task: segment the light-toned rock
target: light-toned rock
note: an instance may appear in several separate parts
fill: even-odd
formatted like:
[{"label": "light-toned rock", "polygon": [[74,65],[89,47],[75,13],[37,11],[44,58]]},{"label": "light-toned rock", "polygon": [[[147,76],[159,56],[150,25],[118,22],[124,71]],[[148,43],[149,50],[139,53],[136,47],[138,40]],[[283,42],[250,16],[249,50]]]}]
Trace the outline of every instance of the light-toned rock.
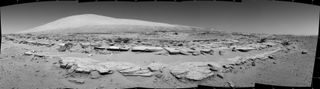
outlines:
[{"label": "light-toned rock", "polygon": [[33,50],[30,51],[24,52],[24,55],[26,55],[30,56],[35,54],[37,52]]},{"label": "light-toned rock", "polygon": [[161,51],[164,49],[162,47],[158,47],[146,46],[135,46],[137,47],[133,47],[132,46],[131,51],[136,52],[156,52]]},{"label": "light-toned rock", "polygon": [[136,76],[144,76],[149,77],[147,76],[152,76],[152,74],[150,70],[146,67],[137,66],[137,65],[131,63],[123,62],[106,62],[102,63],[99,63],[99,65],[102,65],[113,70],[117,70],[119,72],[124,75],[131,76],[129,75]]},{"label": "light-toned rock", "polygon": [[99,61],[89,58],[85,58],[69,57],[60,57],[61,59],[60,61],[59,59],[60,67],[68,69],[72,69],[76,71],[76,72],[80,72],[89,73],[94,70],[98,71],[100,73],[111,73],[111,70],[104,66],[98,65],[97,64]]},{"label": "light-toned rock", "polygon": [[108,50],[115,51],[119,51],[120,49],[120,47],[116,46],[110,46],[105,48]]},{"label": "light-toned rock", "polygon": [[277,48],[277,49],[270,51],[258,54],[254,55],[251,55],[243,57],[235,57],[234,60],[236,60],[235,64],[240,65],[238,64],[242,64],[248,60],[264,59],[271,58],[269,56],[274,53],[279,52],[277,51],[283,50],[281,48]]},{"label": "light-toned rock", "polygon": [[219,70],[215,70],[221,68],[221,65],[218,64],[213,62],[186,62],[184,63],[183,63],[170,67],[170,73],[174,75],[175,77],[180,78],[184,78],[194,80],[201,80],[210,76],[215,75],[213,74]]}]

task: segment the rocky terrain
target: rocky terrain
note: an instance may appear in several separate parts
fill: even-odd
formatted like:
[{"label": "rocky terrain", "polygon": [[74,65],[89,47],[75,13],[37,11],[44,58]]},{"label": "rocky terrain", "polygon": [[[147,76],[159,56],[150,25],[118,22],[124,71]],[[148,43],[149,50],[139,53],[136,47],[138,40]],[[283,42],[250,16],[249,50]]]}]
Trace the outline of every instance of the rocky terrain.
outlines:
[{"label": "rocky terrain", "polygon": [[[89,89],[102,89],[125,88],[139,87],[158,88],[179,88],[194,87],[198,85],[233,87],[251,87],[257,82],[277,85],[290,86],[310,86],[314,61],[317,36],[301,36],[246,33],[241,33],[237,32],[229,33],[217,31],[198,29],[194,28],[190,31],[154,29],[150,31],[130,31],[117,29],[118,32],[109,31],[94,30],[90,33],[86,32],[74,32],[75,30],[50,30],[42,30],[48,28],[52,24],[58,25],[59,20],[43,26],[38,27],[34,29],[17,34],[5,34],[2,36],[0,61],[0,88],[5,89],[11,88],[26,89],[33,89],[37,88],[42,89],[72,88]],[[66,23],[69,21],[70,23],[79,22],[78,20],[73,21],[61,19]],[[173,29],[165,24],[161,25],[166,25],[167,29]],[[68,17],[67,19],[74,19],[74,17]],[[59,31],[65,31],[68,33],[62,33]],[[156,23],[157,26],[161,23]],[[121,22],[120,20],[117,25]]]}]

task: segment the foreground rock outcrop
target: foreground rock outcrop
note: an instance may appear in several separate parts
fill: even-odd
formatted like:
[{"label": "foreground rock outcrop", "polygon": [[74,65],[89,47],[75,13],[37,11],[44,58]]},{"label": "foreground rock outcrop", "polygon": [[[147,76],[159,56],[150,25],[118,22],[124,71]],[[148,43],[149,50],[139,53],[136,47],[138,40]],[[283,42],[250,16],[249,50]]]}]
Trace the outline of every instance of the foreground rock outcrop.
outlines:
[{"label": "foreground rock outcrop", "polygon": [[170,67],[170,70],[171,74],[175,76],[176,78],[183,79],[197,80],[201,80],[209,77],[213,75],[218,72],[221,68],[221,66],[219,64],[211,62],[185,62],[172,67]]}]

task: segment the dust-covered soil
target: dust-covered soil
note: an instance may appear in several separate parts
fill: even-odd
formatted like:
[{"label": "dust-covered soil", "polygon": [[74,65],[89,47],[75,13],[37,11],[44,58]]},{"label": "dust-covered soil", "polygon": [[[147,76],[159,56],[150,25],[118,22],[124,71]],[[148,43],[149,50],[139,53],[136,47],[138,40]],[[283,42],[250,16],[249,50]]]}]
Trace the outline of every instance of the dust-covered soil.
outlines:
[{"label": "dust-covered soil", "polygon": [[281,35],[259,34],[227,33],[215,31],[197,32],[179,32],[155,31],[157,32],[139,33],[117,33],[73,34],[6,34],[2,36],[0,63],[0,89],[6,89],[10,88],[19,89],[47,89],[68,88],[91,89],[102,89],[125,88],[139,87],[158,88],[176,88],[195,87],[199,85],[230,87],[253,87],[255,83],[261,83],[286,86],[310,86],[315,56],[317,40],[317,36],[301,36]]}]

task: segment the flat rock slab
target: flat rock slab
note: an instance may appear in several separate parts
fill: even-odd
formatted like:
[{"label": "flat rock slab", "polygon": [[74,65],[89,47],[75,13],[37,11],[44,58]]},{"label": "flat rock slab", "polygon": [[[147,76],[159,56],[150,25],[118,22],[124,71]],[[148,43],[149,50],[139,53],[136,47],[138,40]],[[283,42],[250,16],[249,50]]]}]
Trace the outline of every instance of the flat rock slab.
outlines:
[{"label": "flat rock slab", "polygon": [[218,71],[221,67],[222,66],[218,64],[213,62],[184,62],[186,63],[182,63],[175,66],[170,67],[170,71],[175,77],[180,78],[188,79],[193,80],[201,80],[211,76],[215,74],[215,72],[219,72]]},{"label": "flat rock slab", "polygon": [[135,52],[135,51],[138,52],[136,51],[143,52],[156,52],[161,51],[164,49],[162,47],[158,47],[146,46],[135,46],[137,47],[132,47],[131,50]]},{"label": "flat rock slab", "polygon": [[152,63],[146,66],[150,69],[148,70],[155,71],[161,71],[168,66],[168,65],[160,63]]},{"label": "flat rock slab", "polygon": [[145,76],[152,76],[152,74],[150,70],[146,67],[141,67],[131,63],[121,62],[101,62],[90,58],[86,58],[68,57],[61,57],[61,60],[59,60],[60,66],[60,67],[68,69],[71,69],[77,72],[85,73],[89,73],[93,71],[97,71],[102,74],[111,73],[112,73],[112,70],[116,70],[121,73],[125,75],[135,75],[140,76],[138,75]]},{"label": "flat rock slab", "polygon": [[253,50],[255,50],[255,48],[251,47],[235,47],[236,50],[243,52],[247,52]]},{"label": "flat rock slab", "polygon": [[114,51],[127,51],[131,49],[128,47],[114,46],[110,46],[106,48],[107,50]]},{"label": "flat rock slab", "polygon": [[99,61],[89,58],[85,58],[69,57],[60,57],[61,59],[60,61],[59,59],[60,67],[64,68],[71,69],[75,70],[77,72],[81,72],[90,73],[90,72],[95,70],[101,73],[111,73],[111,70],[107,68],[103,67],[105,66],[96,65]]},{"label": "flat rock slab", "polygon": [[67,81],[72,82],[78,84],[84,84],[85,83],[85,79],[70,79]]},{"label": "flat rock slab", "polygon": [[165,50],[169,52],[169,54],[180,54],[180,50],[176,48],[174,48],[164,47]]}]

